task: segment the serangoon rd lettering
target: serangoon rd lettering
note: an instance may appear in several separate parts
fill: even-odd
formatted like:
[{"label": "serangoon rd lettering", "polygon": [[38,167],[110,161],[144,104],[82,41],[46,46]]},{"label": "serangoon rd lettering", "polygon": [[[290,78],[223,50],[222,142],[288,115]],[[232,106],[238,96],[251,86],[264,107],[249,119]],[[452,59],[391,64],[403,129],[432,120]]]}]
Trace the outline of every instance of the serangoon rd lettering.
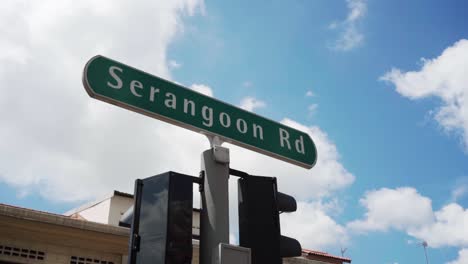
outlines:
[{"label": "serangoon rd lettering", "polygon": [[91,97],[107,102],[198,132],[213,136],[218,136],[223,140],[267,155],[287,161],[306,168],[310,168],[314,165],[316,158],[316,151],[315,146],[307,134],[275,122],[180,86],[101,56],[96,56],[87,63],[83,77],[84,86]]},{"label": "serangoon rd lettering", "polygon": [[[200,114],[203,120],[202,123],[205,127],[212,127],[214,122],[219,122],[220,125],[226,128],[229,128],[234,125],[229,114],[224,112],[216,113],[216,119],[214,116],[214,109],[203,105],[202,107],[198,107],[194,101],[183,98],[182,107],[180,105],[178,109],[193,117],[197,114]],[[164,106],[177,111],[177,97],[172,92],[166,92],[161,88],[156,88],[150,85],[146,85],[146,87],[150,89],[148,99],[149,101],[154,102],[164,102]],[[235,122],[235,127],[239,133],[246,134],[251,126],[252,136],[261,140],[263,140],[263,130],[262,126],[255,124],[248,125],[244,119],[238,118]],[[109,75],[114,79],[115,83],[107,82],[108,87],[114,89],[123,89],[123,82],[117,73],[123,73],[123,69],[116,66],[111,66],[109,69]],[[143,94],[141,90],[145,89],[145,85],[141,82],[137,80],[131,80],[128,88],[133,96],[142,98]],[[282,128],[279,128],[280,140],[281,147],[286,147],[291,150],[290,137],[288,131]],[[298,153],[305,154],[303,136],[299,136],[301,137],[295,141],[295,148]],[[158,98],[163,94],[165,98]],[[200,112],[196,112],[198,108]]]}]

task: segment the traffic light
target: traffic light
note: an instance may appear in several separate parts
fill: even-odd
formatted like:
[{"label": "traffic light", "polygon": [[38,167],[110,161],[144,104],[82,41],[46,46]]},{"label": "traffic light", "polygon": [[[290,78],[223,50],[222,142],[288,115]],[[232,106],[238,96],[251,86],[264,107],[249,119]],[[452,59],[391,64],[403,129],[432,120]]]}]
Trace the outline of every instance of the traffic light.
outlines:
[{"label": "traffic light", "polygon": [[240,246],[250,248],[252,253],[252,264],[278,264],[282,263],[282,257],[288,257],[301,256],[302,252],[301,246],[299,242],[292,238],[281,236],[279,212],[292,212],[296,211],[297,207],[295,199],[288,195],[278,192],[276,178],[272,177],[249,176],[238,179],[239,231],[239,238]]},{"label": "traffic light", "polygon": [[194,177],[172,172],[167,172],[162,174],[141,180],[139,178],[135,183],[135,193],[134,206],[123,215],[119,224],[123,226],[131,227],[131,235],[129,243],[129,264],[145,264],[149,263],[174,264],[190,264],[192,257],[192,222],[193,200],[193,189]]}]

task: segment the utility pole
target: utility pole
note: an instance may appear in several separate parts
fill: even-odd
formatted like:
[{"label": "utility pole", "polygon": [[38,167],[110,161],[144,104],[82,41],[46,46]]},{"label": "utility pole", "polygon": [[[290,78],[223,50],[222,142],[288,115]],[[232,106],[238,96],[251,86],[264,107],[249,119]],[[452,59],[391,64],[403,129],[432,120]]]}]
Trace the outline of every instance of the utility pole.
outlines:
[{"label": "utility pole", "polygon": [[428,260],[427,251],[427,247],[428,245],[426,241],[423,241],[421,244],[424,250],[426,260],[426,264],[429,264]]}]

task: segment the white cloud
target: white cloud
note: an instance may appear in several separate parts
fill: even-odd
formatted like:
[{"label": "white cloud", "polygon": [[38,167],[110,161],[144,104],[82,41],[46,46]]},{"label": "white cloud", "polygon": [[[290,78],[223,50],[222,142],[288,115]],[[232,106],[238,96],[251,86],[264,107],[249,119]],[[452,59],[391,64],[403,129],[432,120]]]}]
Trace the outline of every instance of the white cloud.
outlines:
[{"label": "white cloud", "polygon": [[266,103],[262,101],[252,97],[246,97],[241,100],[240,107],[245,110],[252,112],[256,110],[254,109],[262,108],[266,107]]},{"label": "white cloud", "polygon": [[367,11],[367,4],[365,0],[347,0],[348,7],[349,11],[346,21],[351,22],[355,22],[364,17]]},{"label": "white cloud", "polygon": [[193,90],[210,97],[213,97],[213,92],[212,88],[206,85],[202,84],[193,84],[189,87]]},{"label": "white cloud", "polygon": [[423,241],[412,239],[408,239],[407,242],[408,245],[420,245],[424,242]]},{"label": "white cloud", "polygon": [[166,60],[167,47],[183,28],[180,17],[195,14],[202,6],[201,1],[132,1],[56,1],[46,0],[41,2],[19,1],[3,2],[0,14],[0,53],[0,118],[2,122],[0,133],[0,181],[18,188],[20,193],[38,192],[46,198],[59,201],[71,201],[91,199],[119,186],[129,190],[134,177],[156,173],[154,160],[171,160],[159,150],[158,140],[154,140],[159,128],[168,131],[168,126],[89,98],[81,83],[81,74],[86,61],[96,54],[102,54],[166,78],[170,78]]},{"label": "white cloud", "polygon": [[365,16],[367,12],[367,5],[366,0],[346,0],[349,12],[347,17],[344,21],[340,22],[334,22],[329,25],[329,29],[342,31],[341,32],[339,37],[332,46],[333,49],[343,51],[348,51],[357,47],[361,45],[364,40],[364,36],[361,32],[359,28],[359,23]]},{"label": "white cloud", "polygon": [[459,199],[467,194],[468,194],[468,184],[462,184],[457,186],[452,190],[451,197],[452,201],[456,202]]},{"label": "white cloud", "polygon": [[464,248],[466,249],[461,249],[458,254],[458,258],[456,260],[449,262],[445,263],[448,264],[464,264],[468,263],[468,249]]},{"label": "white cloud", "polygon": [[310,115],[314,115],[317,111],[318,107],[318,104],[312,104],[308,106],[308,110]]},{"label": "white cloud", "polygon": [[400,230],[421,241],[426,241],[430,247],[436,248],[446,246],[451,246],[464,247],[468,246],[468,229],[465,227],[468,222],[468,210],[455,203],[449,204],[434,212],[432,208],[430,199],[419,194],[414,188],[402,187],[403,188],[389,189],[385,188],[369,192],[361,200],[361,204],[365,207],[367,211],[363,220],[358,220],[348,223],[347,227],[354,231],[366,232],[373,231],[386,231],[392,229]]},{"label": "white cloud", "polygon": [[421,227],[408,230],[409,234],[427,242],[430,247],[455,246],[468,246],[468,229],[466,226],[468,222],[468,209],[464,209],[459,204],[452,203],[445,206],[440,210],[435,212],[435,218],[432,223],[421,226]]},{"label": "white cloud", "polygon": [[348,51],[353,49],[358,46],[362,43],[364,39],[364,35],[356,28],[356,25],[352,24],[346,27],[344,31],[341,35],[340,37],[335,43],[334,49],[344,51]]},{"label": "white cloud", "polygon": [[328,25],[328,28],[332,30],[337,29],[340,24],[340,22],[336,21],[333,22]]},{"label": "white cloud", "polygon": [[402,188],[392,189],[384,188],[377,190],[367,192],[360,202],[367,210],[364,220],[359,220],[349,223],[348,227],[356,231],[386,231],[392,228],[403,230],[420,226],[431,222],[433,217],[431,200],[422,196],[413,188],[404,187]]},{"label": "white cloud", "polygon": [[315,95],[315,93],[313,91],[309,90],[306,92],[306,97],[314,97]]},{"label": "white cloud", "polygon": [[432,59],[422,59],[423,65],[419,71],[413,71],[403,72],[399,69],[393,69],[385,74],[380,79],[393,84],[399,94],[412,100],[416,100],[428,97],[435,97],[441,100],[442,106],[434,110],[435,113],[434,118],[446,131],[459,133],[462,137],[464,146],[468,151],[468,74],[465,73],[468,66],[468,40],[464,39],[457,42],[452,46],[445,49],[439,57]]},{"label": "white cloud", "polygon": [[297,239],[301,244],[303,248],[312,249],[323,249],[336,246],[338,244],[346,244],[350,241],[348,235],[344,227],[336,223],[331,217],[326,214],[324,209],[320,203],[311,203],[299,202],[297,212],[291,213],[285,213],[281,214],[281,220],[282,234]]},{"label": "white cloud", "polygon": [[245,83],[244,81],[242,85],[247,88],[252,87],[253,86],[252,82],[248,81],[245,81]]},{"label": "white cloud", "polygon": [[183,65],[174,60],[170,60],[169,63],[169,68],[174,69],[178,69]]}]

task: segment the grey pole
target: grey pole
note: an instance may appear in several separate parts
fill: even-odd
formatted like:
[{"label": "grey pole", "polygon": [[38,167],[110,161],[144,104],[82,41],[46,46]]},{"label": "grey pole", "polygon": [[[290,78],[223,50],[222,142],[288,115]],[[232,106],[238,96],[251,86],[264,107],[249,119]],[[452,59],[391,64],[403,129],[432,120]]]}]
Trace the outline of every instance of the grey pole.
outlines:
[{"label": "grey pole", "polygon": [[427,251],[427,247],[428,245],[426,241],[423,241],[422,243],[422,247],[423,245],[426,260],[426,264],[429,264],[428,260]]},{"label": "grey pole", "polygon": [[203,191],[201,194],[201,211],[200,220],[201,224],[200,241],[200,264],[219,264],[218,258],[219,244],[222,243],[229,244],[229,209],[228,190],[229,168],[229,149],[215,145],[211,148],[203,152],[201,158],[201,167],[204,174]]}]

